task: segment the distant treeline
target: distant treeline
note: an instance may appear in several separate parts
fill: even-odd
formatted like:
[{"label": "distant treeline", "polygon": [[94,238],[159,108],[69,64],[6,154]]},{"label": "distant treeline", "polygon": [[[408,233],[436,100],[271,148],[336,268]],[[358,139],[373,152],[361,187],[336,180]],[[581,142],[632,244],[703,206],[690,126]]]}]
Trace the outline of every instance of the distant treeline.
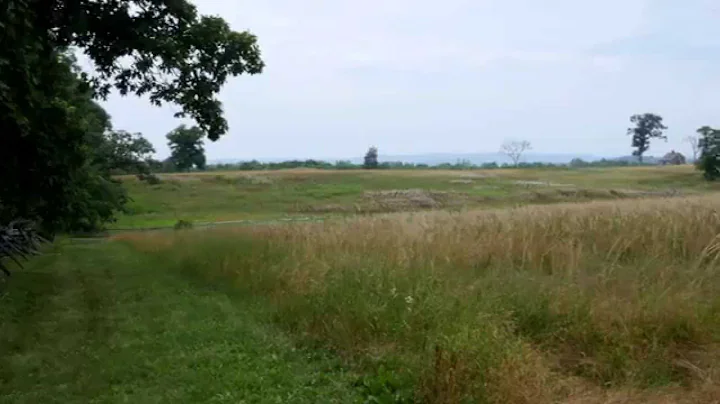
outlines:
[{"label": "distant treeline", "polygon": [[[402,170],[413,169],[465,170],[476,169],[526,168],[541,168],[554,169],[592,167],[612,167],[646,165],[655,165],[651,163],[640,163],[636,161],[609,159],[604,159],[593,161],[585,161],[581,159],[574,159],[569,163],[547,163],[541,162],[519,163],[516,168],[513,164],[492,162],[479,164],[474,164],[465,160],[458,161],[454,163],[428,164],[421,164],[401,162],[380,162],[376,169],[398,169]],[[305,168],[335,170],[347,170],[364,169],[363,164],[356,164],[349,161],[341,160],[334,163],[318,160],[292,160],[280,162],[260,162],[256,160],[235,163],[215,164],[209,164],[205,169],[209,171],[254,171]]]}]

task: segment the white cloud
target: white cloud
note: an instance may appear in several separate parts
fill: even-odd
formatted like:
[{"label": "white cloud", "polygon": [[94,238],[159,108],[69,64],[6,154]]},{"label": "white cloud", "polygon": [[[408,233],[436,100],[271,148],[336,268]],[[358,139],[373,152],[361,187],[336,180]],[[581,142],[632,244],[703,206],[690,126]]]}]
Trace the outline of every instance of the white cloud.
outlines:
[{"label": "white cloud", "polygon": [[621,57],[607,56],[596,56],[598,55],[592,57],[592,62],[594,66],[601,70],[608,72],[619,72],[622,70],[625,63]]},{"label": "white cloud", "polygon": [[[640,0],[594,2],[509,0],[484,1],[450,0],[445,2],[400,0],[369,0],[361,3],[348,0],[295,2],[287,0],[264,1],[242,1],[231,4],[208,0],[198,2],[201,10],[221,14],[238,28],[251,27],[260,37],[270,64],[275,58],[279,62],[294,60],[324,68],[353,66],[359,54],[364,55],[362,63],[369,59],[392,68],[423,68],[422,64],[450,58],[453,63],[467,61],[474,64],[479,55],[489,55],[493,58],[516,57],[519,52],[528,55],[549,55],[561,52],[579,52],[596,44],[624,38],[636,34],[642,22],[642,14],[647,2]],[[243,11],[235,15],[227,12],[236,9]]]},{"label": "white cloud", "polygon": [[[705,59],[711,55],[699,55],[692,63],[661,55],[652,60],[638,51],[621,54],[613,50],[617,43],[634,43],[639,50],[650,36],[659,42],[668,37],[687,52],[687,44],[720,45],[719,30],[711,20],[718,9],[713,0],[608,0],[600,2],[569,0],[447,0],[443,2],[424,0],[308,0],[301,2],[286,0],[244,0],[231,2],[195,0],[201,12],[222,15],[236,29],[249,29],[258,36],[268,68],[262,76],[238,78],[229,83],[222,95],[232,132],[219,143],[207,146],[212,157],[315,156],[342,156],[362,153],[368,143],[375,143],[388,153],[440,151],[462,145],[470,151],[494,150],[504,137],[530,138],[538,149],[592,152],[596,149],[616,153],[628,151],[624,131],[628,115],[651,108],[663,113],[677,137],[702,124],[711,124],[716,105],[709,95],[720,89],[720,81]],[[164,134],[176,124],[166,110],[150,109],[143,101],[113,100],[109,105],[118,126],[145,133],[161,146]]]}]

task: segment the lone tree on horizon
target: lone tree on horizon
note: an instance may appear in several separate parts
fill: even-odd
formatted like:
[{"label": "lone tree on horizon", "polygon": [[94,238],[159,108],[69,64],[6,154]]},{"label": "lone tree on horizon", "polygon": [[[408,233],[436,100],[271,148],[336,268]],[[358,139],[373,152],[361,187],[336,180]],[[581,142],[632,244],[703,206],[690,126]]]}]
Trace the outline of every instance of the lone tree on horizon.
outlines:
[{"label": "lone tree on horizon", "polygon": [[646,113],[641,115],[633,115],[630,119],[631,123],[635,124],[635,127],[627,129],[627,133],[632,136],[632,141],[631,146],[636,149],[632,154],[638,157],[640,164],[643,160],[643,154],[649,149],[651,139],[656,138],[667,140],[667,138],[662,132],[668,128],[663,123],[663,118],[658,115],[650,113]]},{"label": "lone tree on horizon", "polygon": [[170,160],[176,169],[180,171],[189,171],[194,167],[199,170],[204,170],[206,166],[206,160],[204,148],[204,139],[206,135],[199,127],[195,126],[189,128],[185,125],[181,125],[167,134],[168,145],[171,150]]},{"label": "lone tree on horizon", "polygon": [[374,169],[378,168],[379,163],[378,162],[378,150],[376,146],[371,146],[368,150],[364,158],[363,168],[368,169]]},{"label": "lone tree on horizon", "polygon": [[713,181],[720,178],[720,130],[707,126],[703,126],[696,131],[700,136],[698,143],[700,150],[699,158],[696,162],[696,167],[703,172],[705,179]]},{"label": "lone tree on horizon", "polygon": [[689,144],[691,148],[693,159],[693,161],[697,161],[700,150],[700,147],[699,142],[700,138],[698,136],[690,135],[691,136],[686,136],[683,140]]},{"label": "lone tree on horizon", "polygon": [[513,162],[513,166],[517,167],[521,158],[523,153],[528,150],[532,149],[530,142],[525,140],[520,141],[512,140],[508,140],[503,143],[500,149],[500,153],[507,155]]}]

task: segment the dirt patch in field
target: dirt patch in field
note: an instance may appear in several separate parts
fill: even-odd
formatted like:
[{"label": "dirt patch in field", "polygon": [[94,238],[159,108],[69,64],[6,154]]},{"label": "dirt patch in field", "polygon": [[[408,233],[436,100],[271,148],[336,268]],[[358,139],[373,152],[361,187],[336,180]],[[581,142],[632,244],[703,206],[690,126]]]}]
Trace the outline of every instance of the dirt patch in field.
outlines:
[{"label": "dirt patch in field", "polygon": [[314,204],[312,205],[299,205],[295,207],[295,211],[301,213],[313,213],[317,214],[326,213],[357,213],[356,205],[327,204]]},{"label": "dirt patch in field", "polygon": [[466,195],[459,193],[418,189],[402,190],[368,191],[363,194],[363,204],[381,209],[383,211],[389,211],[415,209],[426,209],[441,208],[450,204],[459,203],[466,199]]},{"label": "dirt patch in field", "polygon": [[417,189],[409,189],[405,190],[394,190],[366,191],[355,203],[346,205],[334,204],[321,204],[298,207],[298,211],[310,213],[382,213],[425,210],[459,208],[473,203],[484,202],[487,198],[479,196],[472,196],[465,193]]},{"label": "dirt patch in field", "polygon": [[398,190],[367,191],[355,202],[345,204],[331,203],[307,205],[298,205],[293,211],[303,213],[382,213],[405,212],[428,210],[448,210],[486,206],[526,204],[548,204],[564,202],[579,202],[595,200],[629,199],[634,198],[678,196],[682,194],[674,190],[662,191],[614,190],[574,188],[546,188],[500,196],[493,196],[473,195],[462,192],[416,189]]},{"label": "dirt patch in field", "polygon": [[530,187],[531,186],[555,187],[574,187],[574,184],[567,184],[555,183],[542,181],[517,180],[519,181],[513,181],[514,184],[519,185]]},{"label": "dirt patch in field", "polygon": [[638,198],[655,197],[673,197],[683,195],[675,190],[650,191],[632,190],[596,189],[572,188],[560,188],[562,189],[543,190],[533,191],[521,194],[521,199],[529,202],[538,203],[550,203],[566,201],[577,201]]},{"label": "dirt patch in field", "polygon": [[242,175],[231,176],[219,175],[198,177],[202,182],[226,185],[270,185],[274,184],[274,180],[267,176],[255,174],[240,174]]},{"label": "dirt patch in field", "polygon": [[634,197],[651,197],[674,196],[678,196],[685,193],[675,189],[659,190],[648,191],[646,190],[619,189],[618,189],[615,189],[607,191],[617,196]]}]

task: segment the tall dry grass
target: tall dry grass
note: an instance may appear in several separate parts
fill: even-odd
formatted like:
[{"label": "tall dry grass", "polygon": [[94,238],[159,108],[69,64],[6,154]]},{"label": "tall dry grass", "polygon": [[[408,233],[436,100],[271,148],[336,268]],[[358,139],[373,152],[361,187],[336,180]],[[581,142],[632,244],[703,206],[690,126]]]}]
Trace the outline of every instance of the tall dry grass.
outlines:
[{"label": "tall dry grass", "polygon": [[404,214],[327,223],[124,236],[138,248],[153,253],[167,266],[225,280],[249,294],[268,299],[274,309],[274,320],[305,340],[335,350],[363,369],[390,369],[402,383],[383,376],[379,389],[397,396],[404,382],[412,385],[412,400],[435,403],[478,402],[510,403],[577,402],[618,402],[618,393],[632,402],[680,402],[688,399],[700,402],[719,396],[720,342],[720,196],[560,205],[465,213]]}]

